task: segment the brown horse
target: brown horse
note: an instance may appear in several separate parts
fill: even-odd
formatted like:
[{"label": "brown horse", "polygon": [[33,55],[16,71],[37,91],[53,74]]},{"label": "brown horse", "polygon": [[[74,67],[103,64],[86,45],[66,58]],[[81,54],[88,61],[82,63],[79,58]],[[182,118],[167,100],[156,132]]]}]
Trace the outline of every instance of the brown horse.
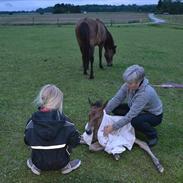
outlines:
[{"label": "brown horse", "polygon": [[115,54],[116,50],[116,45],[114,45],[113,37],[106,27],[103,22],[98,19],[94,20],[89,18],[85,18],[80,20],[79,20],[77,24],[76,25],[75,31],[77,39],[82,55],[84,74],[87,75],[87,71],[89,68],[89,62],[90,64],[90,79],[94,78],[93,70],[94,54],[94,47],[97,46],[99,47],[99,67],[103,69],[102,60],[102,50],[104,46],[105,51],[104,55],[108,66],[112,66],[113,55]]},{"label": "brown horse", "polygon": [[[103,116],[103,110],[105,107],[107,103],[106,101],[104,105],[102,102],[103,101],[97,101],[94,103],[91,102],[89,98],[89,103],[91,107],[90,109],[89,116],[89,121],[87,126],[85,130],[87,134],[91,134],[93,131],[93,138],[92,143],[89,148],[92,151],[96,151],[105,149],[99,144],[99,143],[97,140],[97,133],[101,123]],[[136,138],[135,141],[136,144],[150,155],[151,158],[158,171],[161,173],[163,173],[164,169],[162,165],[160,163],[158,159],[152,152],[150,148],[147,144],[147,143]],[[114,155],[114,157],[117,161],[119,159],[119,155],[117,156]]]}]

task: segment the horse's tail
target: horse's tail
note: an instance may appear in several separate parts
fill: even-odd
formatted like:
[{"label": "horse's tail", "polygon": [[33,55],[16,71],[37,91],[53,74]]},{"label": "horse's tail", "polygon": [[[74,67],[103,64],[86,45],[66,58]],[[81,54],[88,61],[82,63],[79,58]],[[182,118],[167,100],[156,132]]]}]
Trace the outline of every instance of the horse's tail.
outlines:
[{"label": "horse's tail", "polygon": [[82,52],[85,62],[86,63],[82,63],[86,66],[87,70],[89,67],[89,58],[90,42],[90,36],[89,27],[87,23],[83,22],[82,22],[79,27],[78,33],[79,33],[80,40],[82,45]]}]

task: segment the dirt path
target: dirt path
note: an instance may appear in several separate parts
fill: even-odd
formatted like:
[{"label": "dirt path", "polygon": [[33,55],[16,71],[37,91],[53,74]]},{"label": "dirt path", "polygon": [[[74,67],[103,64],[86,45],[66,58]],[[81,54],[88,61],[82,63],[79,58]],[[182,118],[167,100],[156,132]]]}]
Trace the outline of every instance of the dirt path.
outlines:
[{"label": "dirt path", "polygon": [[163,19],[157,18],[154,13],[149,13],[148,16],[151,21],[156,24],[160,24],[165,23],[167,22]]}]

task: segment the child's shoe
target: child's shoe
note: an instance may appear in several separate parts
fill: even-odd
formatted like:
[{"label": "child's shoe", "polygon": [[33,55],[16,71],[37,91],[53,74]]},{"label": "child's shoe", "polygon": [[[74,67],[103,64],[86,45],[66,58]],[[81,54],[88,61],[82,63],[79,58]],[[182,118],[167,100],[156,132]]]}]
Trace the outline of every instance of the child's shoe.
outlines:
[{"label": "child's shoe", "polygon": [[80,166],[81,162],[81,160],[75,159],[77,160],[73,160],[68,163],[63,169],[62,167],[62,174],[66,174],[71,172],[72,171],[76,169]]},{"label": "child's shoe", "polygon": [[40,175],[41,171],[41,170],[36,167],[32,162],[32,161],[30,157],[27,161],[27,165],[29,169],[30,168],[33,173],[37,175]]}]

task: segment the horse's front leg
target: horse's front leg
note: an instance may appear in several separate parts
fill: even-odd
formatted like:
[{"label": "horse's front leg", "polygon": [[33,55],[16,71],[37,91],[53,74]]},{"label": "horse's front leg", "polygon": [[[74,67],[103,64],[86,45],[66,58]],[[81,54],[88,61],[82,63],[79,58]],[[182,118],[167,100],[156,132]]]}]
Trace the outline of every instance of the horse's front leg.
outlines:
[{"label": "horse's front leg", "polygon": [[102,46],[99,46],[99,66],[102,70],[103,69],[102,60]]},{"label": "horse's front leg", "polygon": [[140,140],[136,138],[135,141],[135,143],[139,145],[139,147],[146,151],[150,156],[153,162],[157,169],[160,173],[163,173],[164,169],[162,165],[160,163],[158,158],[154,155],[149,147],[146,142]]}]

